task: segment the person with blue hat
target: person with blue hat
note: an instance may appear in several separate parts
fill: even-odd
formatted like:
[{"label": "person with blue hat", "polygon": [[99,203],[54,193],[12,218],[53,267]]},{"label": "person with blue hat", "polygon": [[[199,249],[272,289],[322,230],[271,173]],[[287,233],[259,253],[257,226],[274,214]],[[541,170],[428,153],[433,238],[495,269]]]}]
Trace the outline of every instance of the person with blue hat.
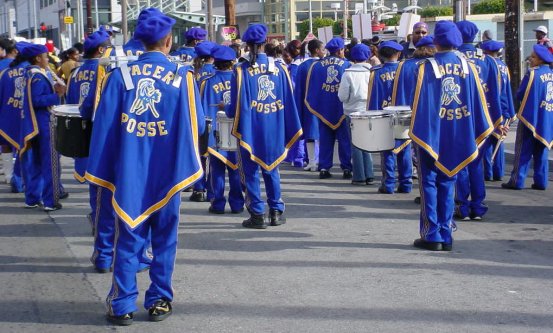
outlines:
[{"label": "person with blue hat", "polygon": [[[123,45],[123,49],[124,53],[128,56],[138,56],[145,51],[143,43],[139,40],[135,38],[133,33],[132,38],[128,42]],[[143,20],[150,16],[155,15],[159,15],[163,13],[157,8],[153,7],[149,7],[142,10],[139,14],[137,21],[137,25]]]},{"label": "person with blue hat", "polygon": [[207,39],[207,31],[201,28],[197,27],[193,27],[188,30],[184,33],[185,43],[184,45],[169,55],[179,57],[182,61],[187,62],[191,62],[197,55],[194,47],[201,43]]},{"label": "person with blue hat", "polygon": [[150,231],[153,257],[149,274],[151,283],[145,294],[144,306],[148,311],[150,321],[162,321],[172,313],[173,290],[171,284],[177,247],[181,191],[199,179],[203,175],[198,148],[198,137],[204,130],[204,116],[193,74],[188,68],[171,62],[167,57],[172,44],[172,29],[176,20],[162,14],[151,16],[138,23],[134,36],[144,44],[146,52],[140,55],[138,60],[116,69],[107,75],[95,114],[86,179],[93,184],[109,189],[112,193],[112,201],[116,216],[112,287],[106,299],[108,307],[107,320],[117,325],[131,325],[133,320],[138,292],[136,276],[139,266],[139,257]]},{"label": "person with blue hat", "polygon": [[[501,109],[501,74],[497,63],[489,56],[485,55],[481,49],[477,49],[473,43],[479,30],[475,24],[469,21],[460,21],[455,23],[462,35],[463,44],[458,48],[478,70],[479,75],[486,97],[486,101],[491,119],[496,129],[502,132],[506,130],[503,125],[510,115]],[[476,159],[465,168],[458,173],[457,178],[455,198],[457,204],[455,217],[460,220],[481,220],[486,213],[488,208],[484,202],[486,195],[484,169],[482,161],[489,144],[489,140],[486,140],[480,148],[480,152]]]},{"label": "person with blue hat", "polygon": [[230,89],[231,85],[232,69],[234,63],[236,59],[236,54],[234,50],[227,46],[215,46],[212,50],[211,55],[214,60],[214,65],[216,72],[203,78],[200,84],[200,92],[202,103],[206,116],[212,119],[212,127],[214,130],[210,132],[208,144],[209,164],[207,179],[207,191],[211,204],[208,211],[213,214],[224,214],[227,201],[224,194],[225,190],[225,171],[228,171],[228,177],[230,189],[228,195],[228,201],[232,214],[240,214],[244,209],[244,198],[241,184],[236,152],[232,151],[219,150],[216,146],[215,129],[217,129],[217,113],[230,103],[231,95]]},{"label": "person with blue hat", "polygon": [[416,22],[413,26],[413,31],[410,40],[401,43],[403,49],[401,54],[400,59],[406,59],[414,57],[414,52],[416,51],[418,42],[423,38],[428,35],[429,31],[427,23],[423,22]]},{"label": "person with blue hat", "polygon": [[265,203],[261,200],[259,172],[260,168],[264,179],[269,211],[269,223],[273,226],[281,225],[286,221],[282,214],[286,208],[281,197],[279,166],[286,156],[289,148],[301,137],[302,131],[294,98],[291,82],[286,68],[267,56],[264,52],[267,36],[267,26],[260,24],[251,24],[242,36],[250,51],[248,60],[240,63],[234,67],[231,83],[231,103],[224,108],[227,116],[234,119],[232,134],[239,140],[238,161],[241,178],[246,191],[246,206],[251,216],[242,223],[245,228],[266,229],[267,225],[264,218],[265,212]]},{"label": "person with blue hat", "polygon": [[[350,58],[353,62],[352,66],[346,69],[343,75],[338,92],[338,96],[343,105],[344,113],[347,117],[348,124],[350,121],[350,114],[354,112],[366,111],[368,89],[367,88],[370,77],[370,65],[368,61],[371,56],[371,52],[369,46],[362,44],[356,44],[350,50]],[[368,185],[374,183],[373,163],[371,154],[363,151],[352,145],[352,168],[353,174],[352,185]]]},{"label": "person with blue hat", "polygon": [[25,75],[26,79],[26,88],[24,94],[29,99],[23,103],[20,150],[25,181],[26,207],[37,207],[42,202],[44,211],[53,211],[63,208],[59,200],[67,197],[67,193],[63,190],[60,179],[61,172],[59,155],[54,146],[52,136],[53,127],[50,121],[50,107],[61,104],[60,98],[64,95],[66,89],[65,85],[54,82],[48,70],[49,66],[48,51],[44,45],[28,44],[21,51],[21,55],[31,63],[26,69]]},{"label": "person with blue hat", "polygon": [[533,183],[530,187],[535,190],[546,190],[548,183],[548,152],[553,146],[553,91],[553,55],[546,46],[538,44],[533,46],[533,51],[529,58],[530,68],[524,77],[517,93],[517,98],[521,103],[517,116],[520,122],[517,127],[517,135],[515,145],[515,155],[512,172],[508,183],[501,184],[503,188],[519,190],[524,187],[530,161],[533,160]]},{"label": "person with blue hat", "polygon": [[0,144],[2,147],[2,165],[7,185],[10,184],[12,193],[18,193],[23,192],[23,182],[21,172],[21,165],[18,152],[21,148],[19,143],[20,137],[21,113],[23,105],[23,97],[25,85],[25,68],[29,65],[28,61],[21,56],[20,51],[24,47],[25,43],[20,42],[16,43],[7,39],[2,41],[2,46],[7,54],[6,58],[2,59],[2,66],[0,74],[0,102],[2,106],[0,109]]},{"label": "person with blue hat", "polygon": [[421,194],[420,231],[420,238],[415,240],[414,247],[435,251],[451,251],[453,246],[452,227],[454,208],[454,195],[456,175],[479,155],[478,147],[494,129],[488,112],[485,97],[476,66],[454,50],[463,44],[462,36],[455,23],[448,21],[438,21],[435,27],[434,40],[437,51],[433,57],[426,60],[418,67],[417,80],[412,107],[413,111],[409,135],[416,145],[418,160],[418,170]]},{"label": "person with blue hat", "polygon": [[[379,54],[384,63],[371,69],[368,92],[367,107],[369,111],[374,110],[382,110],[386,107],[391,105],[394,79],[398,65],[398,60],[403,49],[401,45],[394,41],[384,41],[379,46]],[[410,140],[404,139],[395,139],[395,150],[381,152],[382,178],[382,183],[378,190],[379,193],[388,194],[392,194],[396,191],[395,187],[396,183],[395,171],[397,163],[398,175],[398,184],[397,192],[402,193],[410,193],[412,188],[412,160]]]},{"label": "person with blue hat", "polygon": [[343,171],[343,179],[352,179],[351,148],[351,141],[342,103],[338,97],[338,91],[342,76],[345,70],[351,66],[350,62],[346,60],[344,54],[345,48],[343,38],[335,37],[328,42],[325,47],[330,52],[328,56],[312,64],[307,75],[305,102],[306,106],[319,120],[319,137],[320,142],[319,159],[319,178],[324,179],[332,177],[330,170],[333,165],[333,158],[335,141],[338,140],[338,147],[340,166]]},{"label": "person with blue hat", "polygon": [[318,127],[319,123],[318,119],[314,114],[310,112],[305,103],[306,87],[307,75],[312,64],[325,56],[324,43],[316,38],[308,42],[307,47],[310,54],[310,58],[306,59],[299,65],[297,70],[294,88],[294,96],[300,119],[306,148],[308,163],[304,168],[305,171],[318,171],[319,134]]},{"label": "person with blue hat", "polygon": [[[511,87],[510,71],[499,55],[505,44],[494,40],[489,40],[481,43],[481,49],[497,63],[501,76],[501,102],[502,114],[505,114],[507,119],[505,123],[506,129],[508,129],[508,125],[515,115],[515,111],[512,94]],[[484,163],[484,176],[486,181],[494,180],[495,181],[501,181],[504,174],[505,157],[504,152],[504,145],[502,141],[503,133],[497,129],[491,135],[488,144],[486,146],[485,155],[483,159]],[[492,159],[495,147],[499,144],[496,154],[495,159]]]}]

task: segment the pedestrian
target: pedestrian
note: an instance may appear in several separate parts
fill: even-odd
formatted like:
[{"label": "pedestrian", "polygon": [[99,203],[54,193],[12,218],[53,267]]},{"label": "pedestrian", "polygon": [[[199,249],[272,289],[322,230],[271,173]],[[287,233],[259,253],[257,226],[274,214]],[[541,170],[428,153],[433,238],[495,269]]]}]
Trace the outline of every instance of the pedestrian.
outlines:
[{"label": "pedestrian", "polygon": [[542,25],[532,30],[535,32],[535,36],[537,41],[536,44],[542,45],[546,47],[552,54],[553,52],[553,44],[549,38],[547,37],[548,33],[548,28]]},{"label": "pedestrian", "polygon": [[193,74],[188,68],[171,62],[167,57],[172,45],[172,30],[175,20],[163,14],[154,14],[138,23],[134,36],[144,44],[146,52],[140,55],[137,61],[116,69],[107,76],[95,115],[86,179],[96,185],[109,189],[113,196],[112,202],[116,213],[115,232],[115,242],[112,286],[106,300],[108,308],[107,319],[117,325],[132,325],[138,293],[136,275],[139,265],[139,257],[150,231],[153,256],[150,272],[151,283],[145,294],[144,306],[148,311],[150,321],[162,321],[172,313],[173,292],[171,282],[177,248],[178,225],[180,212],[180,192],[202,176],[197,138],[204,130],[204,117]]},{"label": "pedestrian", "polygon": [[488,113],[483,90],[478,75],[476,67],[454,51],[463,44],[462,36],[455,23],[448,21],[438,21],[435,28],[434,39],[437,51],[432,61],[426,61],[418,67],[417,82],[414,96],[412,120],[409,134],[417,146],[419,162],[419,183],[421,195],[420,230],[420,238],[414,241],[415,247],[431,250],[451,251],[453,246],[452,225],[454,206],[454,195],[455,177],[459,170],[476,158],[479,152],[477,147],[494,130]]},{"label": "pedestrian", "polygon": [[267,38],[267,26],[260,24],[251,24],[241,38],[248,44],[250,52],[247,60],[235,66],[231,83],[231,102],[225,109],[227,116],[235,119],[232,133],[239,141],[238,160],[241,178],[246,191],[246,206],[251,216],[241,224],[247,228],[266,229],[267,225],[264,219],[265,203],[261,200],[259,170],[263,176],[269,209],[269,224],[275,226],[285,223],[284,213],[285,205],[281,197],[279,166],[286,156],[289,148],[298,140],[302,133],[290,79],[286,67],[264,54],[264,48]]},{"label": "pedestrian", "polygon": [[333,158],[335,142],[338,139],[338,147],[340,166],[343,171],[343,179],[352,179],[351,148],[351,140],[343,109],[343,105],[338,98],[338,90],[343,72],[352,65],[344,57],[344,42],[342,38],[336,37],[328,42],[325,47],[329,52],[328,56],[312,64],[307,75],[305,103],[310,112],[319,118],[319,136],[320,140],[319,161],[319,178],[324,179],[332,177],[330,170],[333,165]]},{"label": "pedestrian", "polygon": [[553,95],[553,72],[551,68],[553,61],[553,56],[544,45],[537,44],[533,46],[533,51],[529,58],[531,67],[524,77],[517,93],[517,97],[521,104],[517,114],[519,121],[515,146],[515,155],[512,172],[508,183],[501,184],[503,188],[521,190],[524,186],[524,182],[527,175],[530,160],[533,159],[533,183],[530,188],[537,190],[546,190],[548,183],[548,152],[553,146]]},{"label": "pedestrian", "polygon": [[422,38],[428,35],[428,25],[424,22],[418,22],[413,25],[413,32],[411,36],[411,40],[401,43],[403,49],[401,55],[401,59],[411,58],[416,49],[416,45],[420,40]]},{"label": "pedestrian", "polygon": [[[344,113],[347,117],[348,124],[351,122],[349,115],[354,112],[361,112],[366,110],[367,103],[368,87],[371,67],[368,61],[371,56],[370,48],[367,45],[360,43],[351,48],[350,54],[353,64],[350,68],[346,69],[343,75],[338,92],[339,99],[343,103]],[[369,185],[374,184],[374,177],[372,157],[370,153],[363,151],[352,145],[352,170],[353,174],[352,185]]]}]

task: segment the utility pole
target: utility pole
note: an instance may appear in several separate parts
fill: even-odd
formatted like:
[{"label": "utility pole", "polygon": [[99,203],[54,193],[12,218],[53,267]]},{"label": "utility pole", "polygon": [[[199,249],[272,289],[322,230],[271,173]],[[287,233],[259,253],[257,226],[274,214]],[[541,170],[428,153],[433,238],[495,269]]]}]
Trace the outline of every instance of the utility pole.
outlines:
[{"label": "utility pole", "polygon": [[121,2],[122,24],[123,44],[126,44],[128,39],[128,31],[127,12],[127,0],[121,0]]},{"label": "utility pole", "polygon": [[86,0],[86,7],[87,5],[86,12],[87,32],[87,34],[91,34],[94,30],[93,24],[92,13],[92,4],[91,0]]},{"label": "utility pole", "polygon": [[510,71],[512,79],[511,82],[512,91],[517,92],[518,88],[523,75],[521,65],[523,57],[522,58],[523,44],[523,16],[522,9],[524,8],[523,0],[513,0],[511,1],[506,1],[505,14],[505,50],[509,50],[509,52],[504,52],[506,63]]},{"label": "utility pole", "polygon": [[344,40],[348,38],[347,27],[348,29],[348,0],[344,0],[344,11],[343,26],[344,24],[343,31],[343,36]]},{"label": "utility pole", "polygon": [[312,0],[310,0],[308,1],[309,7],[309,32],[312,33],[313,33],[313,23],[312,6]]},{"label": "utility pole", "polygon": [[[36,7],[36,0],[32,0],[32,2],[31,7],[32,5],[32,14],[33,20],[32,25],[33,23],[33,28],[34,38],[37,38],[38,36],[37,18]],[[31,0],[27,0],[30,2]]]},{"label": "utility pole", "polygon": [[224,0],[225,10],[225,15],[226,25],[236,25],[235,5],[235,0]]},{"label": "utility pole", "polygon": [[454,3],[453,10],[453,17],[455,22],[461,21],[466,19],[466,9],[465,0],[456,0],[452,3]]},{"label": "utility pole", "polygon": [[207,19],[206,26],[208,33],[208,40],[212,41],[214,40],[213,11],[213,1],[211,0],[207,0]]}]

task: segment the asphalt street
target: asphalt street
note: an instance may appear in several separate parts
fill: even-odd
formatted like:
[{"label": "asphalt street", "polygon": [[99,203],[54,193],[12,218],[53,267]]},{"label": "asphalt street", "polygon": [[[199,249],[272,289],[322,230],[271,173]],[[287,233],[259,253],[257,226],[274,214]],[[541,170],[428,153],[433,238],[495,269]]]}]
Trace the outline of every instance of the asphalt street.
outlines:
[{"label": "asphalt street", "polygon": [[517,191],[501,189],[500,182],[488,182],[487,200],[490,210],[483,221],[458,222],[453,252],[431,252],[415,249],[411,244],[418,235],[419,206],[413,203],[416,193],[387,195],[377,193],[377,186],[353,186],[334,168],[334,178],[319,181],[318,174],[286,166],[280,168],[288,224],[263,230],[244,229],[239,225],[246,215],[212,215],[207,212],[208,204],[188,202],[189,193],[183,193],[176,269],[173,276],[175,295],[173,316],[161,323],[150,323],[142,306],[144,291],[147,287],[148,273],[138,275],[141,293],[138,300],[141,309],[136,315],[134,324],[128,328],[113,327],[106,322],[104,300],[111,283],[111,275],[95,273],[89,260],[92,250],[91,230],[85,215],[89,212],[87,187],[72,180],[72,161],[64,157],[62,179],[70,195],[62,210],[48,214],[38,209],[23,209],[23,194],[10,194],[7,185],[0,185],[0,293],[3,305],[0,314],[0,332],[245,332],[553,332],[553,190],[539,191],[528,189]]}]

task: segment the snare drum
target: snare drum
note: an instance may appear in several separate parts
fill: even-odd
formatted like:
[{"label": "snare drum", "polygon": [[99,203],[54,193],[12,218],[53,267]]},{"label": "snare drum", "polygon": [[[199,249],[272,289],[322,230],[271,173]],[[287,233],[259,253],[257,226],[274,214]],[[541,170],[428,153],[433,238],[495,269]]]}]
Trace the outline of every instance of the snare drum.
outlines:
[{"label": "snare drum", "polygon": [[411,119],[412,111],[410,106],[387,106],[383,109],[394,114],[394,135],[395,139],[410,139],[409,134]]},{"label": "snare drum", "polygon": [[77,158],[88,157],[89,153],[89,148],[92,130],[92,122],[81,117],[79,110],[79,105],[73,104],[64,105],[54,106],[52,111],[53,117],[53,121],[55,129],[54,133],[55,137],[55,149],[62,155],[69,157]]},{"label": "snare drum", "polygon": [[369,152],[377,152],[390,150],[394,149],[395,145],[393,126],[394,122],[393,114],[388,112],[376,111],[362,111],[360,112],[355,112],[350,114],[351,121],[350,128],[351,126],[352,142],[356,148]]},{"label": "snare drum", "polygon": [[200,155],[204,155],[207,153],[209,144],[209,137],[212,130],[212,119],[208,117],[205,117],[205,126],[204,133],[199,136],[199,151]]},{"label": "snare drum", "polygon": [[237,138],[232,135],[232,131],[234,120],[234,118],[228,118],[223,110],[217,113],[217,122],[216,143],[216,147],[221,150],[228,151],[238,151],[238,145]]}]

